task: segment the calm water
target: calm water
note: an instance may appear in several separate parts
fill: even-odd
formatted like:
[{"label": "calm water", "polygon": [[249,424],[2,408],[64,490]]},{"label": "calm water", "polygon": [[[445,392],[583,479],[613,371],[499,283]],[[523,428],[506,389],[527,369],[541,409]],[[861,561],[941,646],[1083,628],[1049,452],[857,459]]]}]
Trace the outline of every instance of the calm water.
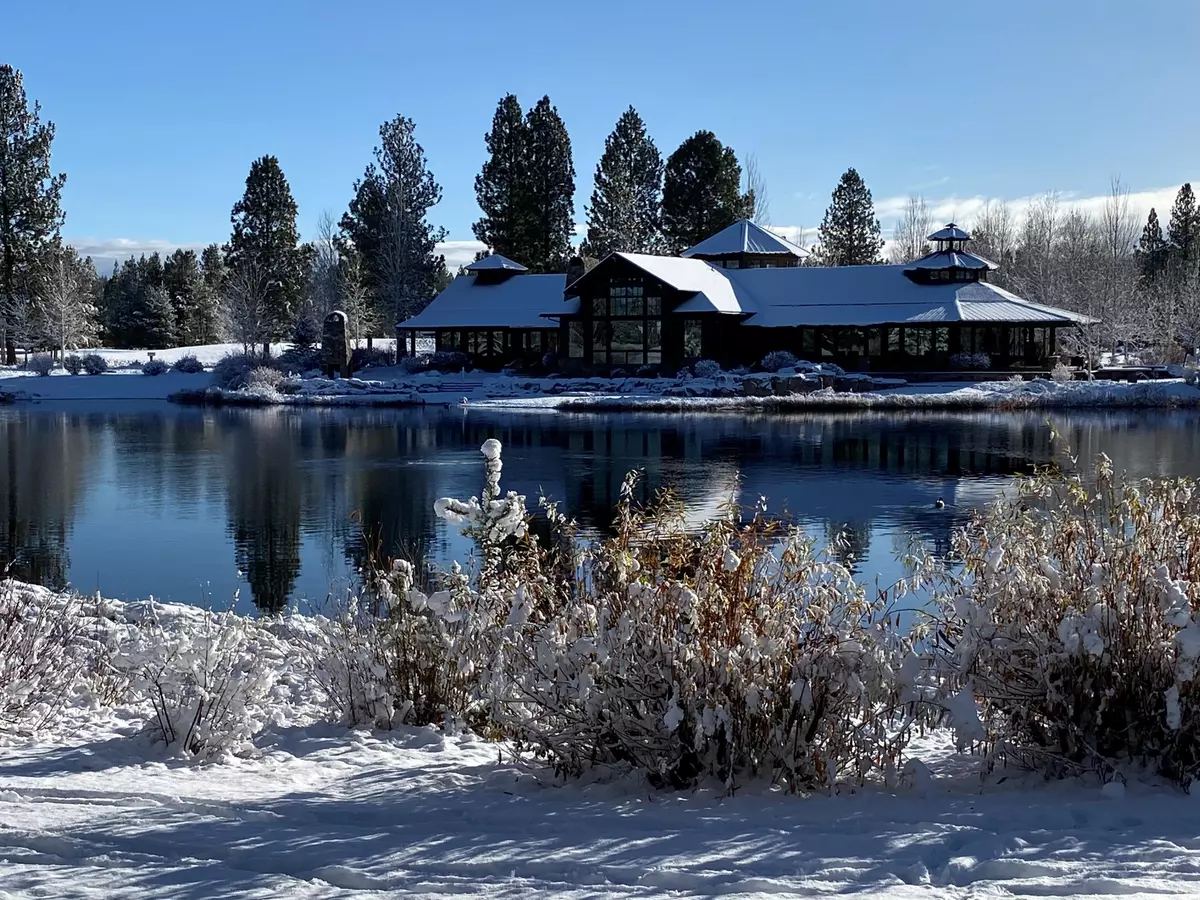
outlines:
[{"label": "calm water", "polygon": [[[12,562],[17,577],[125,598],[147,596],[226,606],[238,591],[240,607],[278,608],[290,598],[319,601],[351,584],[368,536],[390,550],[401,544],[422,548],[442,561],[465,556],[468,544],[431,513],[436,497],[478,494],[482,471],[478,446],[491,436],[504,442],[504,487],[557,499],[588,528],[604,529],[621,479],[630,468],[645,468],[650,488],[668,482],[679,491],[696,523],[714,514],[733,491],[747,504],[765,494],[773,511],[784,509],[820,537],[845,534],[859,572],[891,581],[901,572],[894,555],[912,534],[938,551],[970,508],[996,496],[1015,474],[1055,458],[1048,420],[1084,459],[1102,450],[1135,474],[1200,475],[1200,418],[1189,413],[837,415],[787,417],[509,414],[453,410],[209,410],[140,403],[104,412],[48,405],[0,409],[0,563]],[[933,509],[940,496],[948,508]]]}]

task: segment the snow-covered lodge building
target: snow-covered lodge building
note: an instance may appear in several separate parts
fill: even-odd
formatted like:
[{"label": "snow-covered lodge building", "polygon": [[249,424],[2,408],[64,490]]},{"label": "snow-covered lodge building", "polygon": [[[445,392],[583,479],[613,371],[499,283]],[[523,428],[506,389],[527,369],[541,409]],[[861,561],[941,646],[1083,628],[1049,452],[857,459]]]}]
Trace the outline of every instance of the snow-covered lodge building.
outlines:
[{"label": "snow-covered lodge building", "polygon": [[971,236],[953,223],[929,236],[937,249],[913,264],[830,267],[805,266],[806,251],[744,219],[674,257],[614,252],[586,272],[577,264],[567,274],[535,275],[518,263],[496,254],[469,265],[424,311],[396,326],[402,342],[432,334],[439,350],[461,350],[482,368],[496,368],[516,361],[535,362],[554,349],[563,371],[597,371],[653,365],[673,369],[707,357],[727,366],[757,363],[768,351],[786,350],[805,360],[834,362],[849,370],[888,372],[947,369],[957,353],[986,353],[993,369],[1045,369],[1057,346],[1057,331],[1094,321],[1078,314],[1026,301],[986,280],[995,265],[965,249]]}]

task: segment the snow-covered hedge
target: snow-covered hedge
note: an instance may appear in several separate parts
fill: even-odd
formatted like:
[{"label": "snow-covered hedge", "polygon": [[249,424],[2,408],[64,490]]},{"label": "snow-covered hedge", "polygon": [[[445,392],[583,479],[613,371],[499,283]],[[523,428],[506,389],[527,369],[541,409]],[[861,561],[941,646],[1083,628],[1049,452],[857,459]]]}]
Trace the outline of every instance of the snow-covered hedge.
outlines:
[{"label": "snow-covered hedge", "polygon": [[40,353],[29,358],[27,364],[27,369],[40,376],[49,376],[55,367],[55,360],[50,354]]},{"label": "snow-covered hedge", "polygon": [[84,366],[83,358],[76,354],[70,354],[65,357],[63,365],[64,369],[71,375],[77,375],[83,370]]},{"label": "snow-covered hedge", "polygon": [[950,369],[969,370],[987,370],[991,368],[991,359],[989,354],[982,352],[962,352],[951,355],[949,362]]},{"label": "snow-covered hedge", "polygon": [[188,354],[177,359],[173,365],[173,368],[180,373],[189,374],[198,374],[204,372],[204,366],[194,354]]},{"label": "snow-covered hedge", "polygon": [[710,379],[714,378],[721,373],[721,369],[720,364],[712,360],[702,359],[696,362],[693,366],[693,371],[696,377]]},{"label": "snow-covered hedge", "polygon": [[148,376],[157,376],[165,374],[170,371],[170,367],[165,361],[157,359],[152,359],[142,365],[142,374]]},{"label": "snow-covered hedge", "polygon": [[1091,479],[1047,473],[1019,482],[1020,496],[979,515],[957,539],[956,553],[964,562],[965,574],[943,590],[942,670],[950,679],[945,694],[979,698],[982,719],[966,737],[985,740],[999,753],[1061,771],[1084,767],[1109,772],[1114,766],[1141,765],[1187,786],[1200,774],[1200,492],[1191,480],[1120,481],[1102,455]]},{"label": "snow-covered hedge", "polygon": [[83,369],[86,374],[90,376],[95,376],[104,374],[108,369],[108,362],[104,357],[98,354],[92,353],[84,356],[82,362]]},{"label": "snow-covered hedge", "polygon": [[761,368],[767,372],[776,372],[786,368],[793,368],[798,364],[798,359],[791,353],[787,351],[777,350],[768,353],[764,356],[760,364]]}]

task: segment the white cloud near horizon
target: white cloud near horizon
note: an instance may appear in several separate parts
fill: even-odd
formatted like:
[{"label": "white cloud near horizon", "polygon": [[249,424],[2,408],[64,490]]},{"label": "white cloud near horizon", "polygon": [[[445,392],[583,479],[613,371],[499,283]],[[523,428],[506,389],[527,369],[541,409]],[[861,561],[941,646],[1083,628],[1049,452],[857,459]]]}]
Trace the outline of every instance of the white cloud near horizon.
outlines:
[{"label": "white cloud near horizon", "polygon": [[[86,238],[76,238],[65,240],[82,256],[90,256],[101,274],[107,274],[112,264],[156,252],[166,256],[178,249],[190,249],[200,253],[207,243],[181,243],[163,239],[140,239],[120,238],[108,239]],[[484,243],[474,240],[453,240],[437,244],[437,252],[445,256],[447,266],[453,274],[459,266],[472,262],[477,252],[485,248]]]}]

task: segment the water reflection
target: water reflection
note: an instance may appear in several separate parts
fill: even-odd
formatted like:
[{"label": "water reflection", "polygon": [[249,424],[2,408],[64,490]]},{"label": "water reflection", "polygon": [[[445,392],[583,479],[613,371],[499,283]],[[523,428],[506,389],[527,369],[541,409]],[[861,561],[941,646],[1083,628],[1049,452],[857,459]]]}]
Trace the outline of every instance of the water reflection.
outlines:
[{"label": "water reflection", "polygon": [[772,511],[788,511],[862,573],[888,579],[899,573],[895,552],[912,536],[940,553],[969,509],[994,497],[1015,474],[1064,457],[1065,448],[1051,442],[1051,423],[1083,460],[1105,451],[1117,466],[1137,474],[1194,475],[1200,472],[1200,434],[1194,414],[1125,412],[1045,416],[1017,414],[832,415],[787,417],[503,414],[444,410],[196,410],[151,403],[105,413],[43,407],[0,410],[0,560],[22,578],[132,598],[150,593],[191,602],[225,603],[237,590],[263,610],[278,610],[297,595],[318,600],[351,583],[371,546],[450,559],[469,550],[460,536],[433,519],[435,497],[478,494],[482,469],[477,447],[490,436],[505,443],[505,487],[562,501],[587,530],[604,529],[626,471],[643,468],[645,495],[666,483],[675,486],[697,527],[735,496],[744,504],[766,495]]}]

